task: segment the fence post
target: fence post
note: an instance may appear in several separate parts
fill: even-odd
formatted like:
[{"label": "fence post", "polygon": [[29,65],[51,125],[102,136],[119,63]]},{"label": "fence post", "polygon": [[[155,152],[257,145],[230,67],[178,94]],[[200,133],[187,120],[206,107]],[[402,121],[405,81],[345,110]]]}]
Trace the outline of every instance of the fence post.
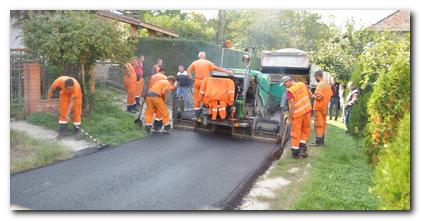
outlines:
[{"label": "fence post", "polygon": [[40,66],[39,62],[33,61],[35,62],[25,63],[24,66],[24,99],[25,103],[24,108],[25,116],[26,116],[36,111],[39,105],[41,97],[41,89],[40,82],[41,84],[40,71]]}]

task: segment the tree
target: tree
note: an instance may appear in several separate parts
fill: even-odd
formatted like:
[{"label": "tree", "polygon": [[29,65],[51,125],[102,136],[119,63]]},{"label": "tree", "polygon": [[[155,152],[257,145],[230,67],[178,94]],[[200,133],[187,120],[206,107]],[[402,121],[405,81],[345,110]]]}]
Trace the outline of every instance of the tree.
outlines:
[{"label": "tree", "polygon": [[320,16],[316,14],[304,11],[290,10],[235,10],[227,12],[227,25],[226,38],[232,39],[234,47],[242,49],[252,46],[256,47],[258,55],[263,50],[274,50],[291,47],[300,49],[309,52],[316,50],[319,42],[323,41],[330,33],[332,28],[320,21]]},{"label": "tree", "polygon": [[37,56],[41,57],[49,63],[67,63],[79,65],[79,76],[84,96],[84,110],[88,112],[91,110],[92,102],[92,96],[89,85],[90,83],[90,76],[86,74],[96,62],[96,60],[111,59],[115,62],[123,64],[128,60],[134,51],[134,41],[128,38],[129,33],[117,27],[115,22],[97,17],[94,12],[84,11],[63,11],[46,15],[42,14],[36,16],[24,22],[23,29],[23,39],[28,49]]},{"label": "tree", "polygon": [[201,14],[195,13],[183,13],[179,10],[154,10],[150,11],[140,11],[136,13],[132,12],[132,14],[136,14],[140,19],[144,21],[170,30],[175,32],[179,34],[180,38],[188,39],[193,40],[213,41],[216,31],[216,22],[212,20],[207,21],[206,17]]},{"label": "tree", "polygon": [[344,34],[332,31],[331,34],[326,36],[326,41],[323,41],[316,47],[319,48],[310,54],[312,60],[324,70],[331,73],[335,73],[338,78],[344,81],[348,81],[351,77],[352,73],[357,69],[355,64],[359,62],[359,57],[368,47],[369,43],[373,41],[376,33],[370,31],[365,29],[355,30],[354,22],[352,21],[347,23],[346,30]]}]

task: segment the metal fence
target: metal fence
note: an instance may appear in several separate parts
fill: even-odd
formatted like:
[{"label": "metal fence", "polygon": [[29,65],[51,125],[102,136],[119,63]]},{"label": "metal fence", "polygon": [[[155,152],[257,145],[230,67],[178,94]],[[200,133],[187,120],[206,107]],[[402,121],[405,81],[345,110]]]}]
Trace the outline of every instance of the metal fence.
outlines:
[{"label": "metal fence", "polygon": [[23,103],[24,99],[24,64],[32,59],[31,55],[27,53],[24,49],[11,49],[10,52],[10,99],[11,103]]}]

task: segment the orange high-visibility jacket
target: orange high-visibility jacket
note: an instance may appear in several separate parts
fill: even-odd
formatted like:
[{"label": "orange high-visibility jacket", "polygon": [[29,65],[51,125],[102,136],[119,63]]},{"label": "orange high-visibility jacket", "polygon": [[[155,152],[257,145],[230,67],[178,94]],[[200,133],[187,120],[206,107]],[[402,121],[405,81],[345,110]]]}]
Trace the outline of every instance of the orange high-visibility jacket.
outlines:
[{"label": "orange high-visibility jacket", "polygon": [[293,96],[295,105],[293,114],[292,118],[296,118],[301,116],[305,114],[310,111],[311,111],[311,106],[308,89],[306,85],[305,84],[301,82],[297,82],[292,85],[288,90]]},{"label": "orange high-visibility jacket", "polygon": [[209,77],[205,79],[202,82],[200,90],[200,97],[201,101],[205,104],[207,104],[211,101],[216,101],[220,100],[225,101],[230,105],[232,105],[234,101],[235,91],[235,85],[233,81],[233,80],[226,78],[219,78]]},{"label": "orange high-visibility jacket", "polygon": [[315,93],[316,96],[320,96],[322,97],[320,100],[316,98],[314,102],[313,109],[314,110],[321,110],[326,109],[329,103],[330,99],[332,95],[333,94],[330,86],[326,80],[321,80],[318,84],[316,88]]},{"label": "orange high-visibility jacket", "polygon": [[199,59],[195,61],[188,67],[187,71],[190,72],[188,73],[195,72],[195,79],[203,79],[209,77],[210,72],[214,70],[217,66],[215,65],[211,62],[205,59]]},{"label": "orange high-visibility jacket", "polygon": [[166,80],[160,80],[153,84],[151,88],[150,87],[149,92],[153,92],[161,96],[161,97],[165,97],[166,92],[173,89],[173,87],[169,81],[165,79]]},{"label": "orange high-visibility jacket", "polygon": [[160,72],[157,73],[151,76],[150,80],[148,84],[148,88],[150,88],[157,82],[161,80],[163,80],[167,79],[167,76],[163,74]]},{"label": "orange high-visibility jacket", "polygon": [[[82,98],[82,92],[81,87],[76,79],[72,77],[66,76],[61,76],[54,81],[51,87],[55,90],[55,89],[60,88],[60,94],[72,95],[71,96],[71,97],[80,98]],[[71,91],[67,91],[65,88],[65,81],[69,78],[73,80],[74,84],[73,88]]]}]

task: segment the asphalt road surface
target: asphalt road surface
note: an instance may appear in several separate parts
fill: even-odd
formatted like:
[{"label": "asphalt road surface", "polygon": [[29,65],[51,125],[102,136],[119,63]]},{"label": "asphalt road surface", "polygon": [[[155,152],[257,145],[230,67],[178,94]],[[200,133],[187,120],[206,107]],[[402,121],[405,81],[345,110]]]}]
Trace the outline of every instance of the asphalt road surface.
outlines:
[{"label": "asphalt road surface", "polygon": [[218,209],[225,208],[226,204],[238,191],[245,183],[250,181],[251,175],[269,159],[272,151],[276,148],[276,144],[259,143],[248,140],[241,140],[219,134],[204,134],[192,131],[177,130],[172,134],[155,134],[144,139],[135,141],[62,162],[56,164],[11,176],[10,185],[10,203],[36,210],[177,210]]}]

